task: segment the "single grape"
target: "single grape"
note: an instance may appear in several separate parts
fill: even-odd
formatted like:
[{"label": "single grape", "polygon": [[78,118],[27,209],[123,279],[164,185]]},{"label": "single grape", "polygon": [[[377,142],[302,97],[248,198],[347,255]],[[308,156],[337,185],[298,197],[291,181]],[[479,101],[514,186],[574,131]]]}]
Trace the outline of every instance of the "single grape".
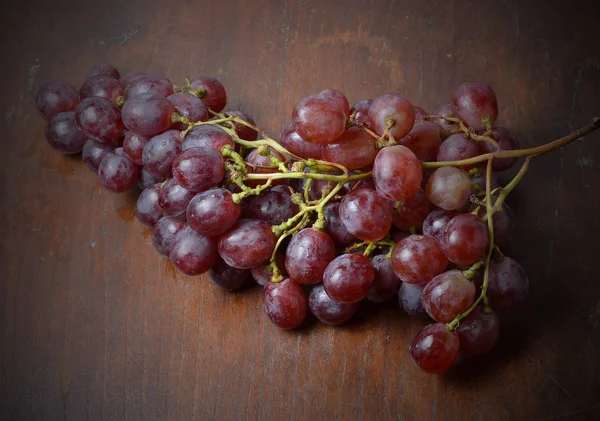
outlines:
[{"label": "single grape", "polygon": [[345,95],[341,92],[337,90],[333,89],[326,89],[322,91],[317,95],[324,96],[332,100],[337,103],[339,107],[343,110],[346,117],[350,115],[350,107],[349,102]]},{"label": "single grape", "polygon": [[179,131],[175,130],[170,130],[152,137],[144,147],[142,155],[142,160],[144,168],[152,175],[163,179],[171,177],[172,171],[172,165],[175,159],[181,153],[181,139]]},{"label": "single grape", "polygon": [[178,184],[176,179],[171,178],[161,187],[158,200],[161,209],[164,215],[174,217],[186,212],[189,203],[195,194],[188,190]]},{"label": "single grape", "polygon": [[[173,105],[176,111],[181,117],[185,117],[192,123],[207,121],[209,120],[210,116],[204,102],[196,96],[186,92],[178,92],[166,97]],[[180,122],[173,124],[173,128],[180,130],[185,130],[188,126],[187,124]]]},{"label": "single grape", "polygon": [[374,190],[369,188],[362,188],[353,191],[345,195],[340,204],[339,213],[340,219],[348,231],[348,232],[364,241],[378,241],[385,237],[392,225],[392,218],[390,209],[385,199]]},{"label": "single grape", "polygon": [[417,121],[410,132],[404,137],[398,140],[399,144],[407,147],[416,155],[419,160],[427,162],[428,161],[435,161],[441,144],[442,144],[441,131],[440,127],[435,123],[428,121]]},{"label": "single grape", "polygon": [[[234,121],[234,128],[239,138],[249,141],[253,141],[257,139],[258,133],[253,129],[241,123]],[[241,111],[227,111],[225,114],[229,116],[236,117],[255,126],[255,122],[252,117],[245,113]]]},{"label": "single grape", "polygon": [[398,293],[399,288],[402,283],[400,279],[394,274],[391,261],[386,255],[382,254],[375,256],[370,260],[375,272],[375,275],[373,283],[367,295],[367,298],[372,301],[377,303],[385,301],[391,298]]},{"label": "single grape", "polygon": [[45,130],[45,136],[47,141],[54,150],[67,155],[81,153],[88,138],[76,127],[75,112],[71,111],[57,113],[48,123]]},{"label": "single grape", "polygon": [[[461,132],[450,136],[444,140],[439,148],[437,156],[437,161],[456,161],[471,158],[479,155],[483,153],[480,143],[466,137]],[[460,167],[464,170],[467,171],[471,169],[474,165]]]},{"label": "single grape", "polygon": [[[268,263],[263,265],[257,266],[250,269],[252,276],[256,282],[260,285],[264,286],[271,282],[273,272]],[[285,254],[277,250],[275,258],[275,262],[279,271],[282,276],[287,277],[287,273],[285,270]]]},{"label": "single grape", "polygon": [[361,128],[357,127],[352,127],[342,133],[340,137],[333,142],[323,146],[322,153],[323,159],[327,161],[339,164],[350,170],[362,168],[371,165],[377,154],[374,138]]},{"label": "single grape", "polygon": [[40,115],[47,121],[49,121],[56,115],[63,112],[72,111],[76,109],[79,102],[79,95],[76,89],[68,83],[60,81],[46,83],[38,91],[36,97],[36,106]]},{"label": "single grape", "polygon": [[345,129],[346,121],[346,115],[344,111],[337,102],[321,95],[311,95],[300,100],[294,109],[292,116],[292,121],[295,131],[305,140],[309,142],[324,144],[332,143],[341,136]]},{"label": "single grape", "polygon": [[285,148],[293,154],[300,157],[308,159],[322,159],[322,145],[314,143],[308,142],[295,132],[293,124],[289,123],[283,130],[280,137],[279,143]]},{"label": "single grape", "polygon": [[204,191],[217,185],[224,178],[224,166],[222,156],[212,149],[200,147],[188,149],[177,155],[172,164],[172,168],[173,176],[181,186],[191,191],[196,192]]},{"label": "single grape", "polygon": [[432,204],[446,210],[456,210],[463,209],[469,202],[469,196],[473,193],[474,188],[467,173],[460,169],[452,167],[442,167],[435,170],[430,176],[426,186],[426,193],[429,200]]},{"label": "single grape", "polygon": [[126,101],[145,94],[154,94],[163,97],[167,97],[173,93],[173,85],[171,81],[164,76],[154,75],[149,75],[140,75],[128,84],[124,92],[124,99]]},{"label": "single grape", "polygon": [[[444,117],[456,117],[453,113],[452,104],[445,104],[438,108],[434,113],[435,116]],[[457,130],[460,126],[456,123],[448,121],[443,118],[437,118],[439,119],[432,120],[444,130],[449,131]]]},{"label": "single grape", "polygon": [[217,239],[200,234],[189,226],[185,226],[176,236],[171,246],[169,254],[169,258],[174,267],[186,275],[193,276],[199,275],[208,271],[217,261],[219,257],[217,250]]},{"label": "single grape", "polygon": [[303,284],[316,284],[322,281],[324,272],[329,263],[334,259],[336,251],[334,242],[328,234],[314,228],[305,228],[293,236],[287,248],[286,252],[285,267],[288,274],[293,281]]},{"label": "single grape", "polygon": [[192,81],[190,86],[191,90],[198,93],[198,95],[206,106],[215,112],[221,112],[225,107],[227,103],[227,97],[225,89],[221,82],[214,78],[201,76]]},{"label": "single grape", "polygon": [[114,192],[123,192],[128,190],[135,185],[138,178],[139,167],[126,157],[119,148],[112,152],[108,153],[102,160],[98,169],[98,176],[102,185],[106,188]]},{"label": "single grape", "polygon": [[113,66],[109,64],[100,64],[95,66],[88,72],[87,77],[89,79],[93,77],[101,76],[105,76],[113,78],[119,80],[121,76],[118,70]]},{"label": "single grape", "polygon": [[82,158],[86,166],[92,171],[97,174],[100,163],[106,154],[115,150],[113,145],[101,143],[97,142],[92,139],[88,139],[85,143],[83,147],[82,154]]},{"label": "single grape", "polygon": [[483,312],[481,307],[476,307],[468,316],[461,321],[456,331],[460,341],[460,352],[464,357],[471,358],[481,356],[490,352],[497,342],[499,334],[500,325],[499,318],[495,312],[490,309],[489,312]]},{"label": "single grape", "polygon": [[415,115],[412,104],[406,99],[399,94],[389,93],[376,98],[371,105],[369,109],[369,114],[370,126],[378,135],[383,136],[387,129],[387,133],[395,139],[399,139],[407,135],[411,130],[415,122]]},{"label": "single grape", "polygon": [[310,292],[308,302],[309,310],[322,322],[331,325],[339,325],[349,320],[358,308],[358,303],[339,303],[328,296],[323,285],[319,284],[314,286]]},{"label": "single grape", "polygon": [[209,277],[212,282],[219,287],[227,291],[234,291],[241,288],[249,279],[251,274],[250,270],[234,268],[228,265],[220,258],[219,258],[215,264],[209,269]]},{"label": "single grape", "polygon": [[158,183],[162,183],[165,179],[161,177],[155,177],[149,173],[142,167],[139,172],[138,181],[137,183],[141,190],[142,190],[151,186]]},{"label": "single grape", "polygon": [[422,371],[433,374],[440,374],[448,370],[457,359],[460,349],[460,342],[457,332],[450,332],[444,323],[434,323],[423,328],[416,336],[411,343],[409,350],[412,359]]},{"label": "single grape", "polygon": [[291,218],[299,212],[299,206],[292,202],[291,193],[287,186],[276,186],[262,192],[258,195],[249,196],[244,199],[241,205],[243,218],[262,220],[272,225],[278,225],[286,221]]},{"label": "single grape", "polygon": [[273,251],[276,241],[276,239],[269,224],[263,221],[259,221],[246,219],[240,219],[234,224],[230,230],[220,236],[218,246],[219,253],[225,262],[231,266],[242,269],[248,269],[262,264],[269,260]]},{"label": "single grape", "polygon": [[227,145],[233,148],[234,144],[230,136],[220,128],[212,125],[202,125],[195,127],[188,132],[183,139],[182,147],[182,151],[195,147],[203,147],[212,149],[219,153],[221,153],[222,148]]},{"label": "single grape", "polygon": [[406,283],[402,283],[399,289],[398,294],[398,298],[400,307],[409,315],[420,315],[425,314],[425,310],[423,306],[422,299],[422,292],[425,286],[419,285]]},{"label": "single grape", "polygon": [[154,226],[152,234],[152,241],[155,248],[161,255],[169,256],[171,246],[176,236],[186,225],[183,223],[168,217],[163,217],[158,220]]},{"label": "single grape", "polygon": [[326,204],[324,208],[325,222],[324,230],[334,241],[338,245],[345,246],[350,244],[356,240],[356,237],[349,233],[345,226],[340,219],[339,212],[340,204],[331,202]]},{"label": "single grape", "polygon": [[460,270],[451,270],[440,274],[433,278],[425,287],[422,294],[422,300],[424,308],[430,317],[439,322],[447,323],[452,321],[456,316],[464,312],[468,309],[475,299],[476,289],[474,283],[467,279]]},{"label": "single grape", "polygon": [[453,113],[463,120],[467,125],[475,130],[484,130],[486,127],[482,120],[489,119],[490,126],[496,121],[498,114],[498,105],[496,96],[493,90],[489,86],[482,83],[463,83],[453,92],[452,101]]},{"label": "single grape", "polygon": [[407,199],[402,201],[401,205],[394,210],[393,215],[393,225],[399,229],[409,231],[412,229],[419,230],[423,226],[423,222],[429,214],[432,208],[432,206],[423,190],[419,188],[415,194]]},{"label": "single grape", "polygon": [[487,224],[483,222],[480,217],[467,213],[458,215],[448,222],[441,236],[440,243],[445,254],[450,261],[460,266],[466,266],[474,264],[482,258],[488,246],[488,239]]},{"label": "single grape", "polygon": [[88,137],[103,143],[117,143],[123,134],[124,126],[119,108],[105,98],[97,97],[90,97],[82,100],[78,106],[75,115],[75,121],[80,131]]},{"label": "single grape", "polygon": [[441,209],[436,209],[429,213],[423,222],[422,229],[424,234],[434,238],[440,242],[442,234],[445,227],[458,213],[453,211],[448,211]]},{"label": "single grape", "polygon": [[[512,150],[519,149],[519,141],[512,132],[505,128],[500,127],[492,128],[491,137],[495,139],[501,150]],[[502,158],[492,160],[492,169],[496,172],[508,170],[514,165],[518,158]],[[495,151],[495,149],[490,142],[480,142],[484,153],[490,153]]]},{"label": "single grape", "polygon": [[443,272],[446,268],[448,263],[446,257],[437,241],[431,237],[420,235],[411,235],[398,242],[394,248],[391,259],[393,270],[396,276],[404,282],[409,283],[423,285],[431,281],[431,279]]},{"label": "single grape", "polygon": [[147,144],[151,137],[134,133],[130,131],[127,131],[124,138],[123,143],[123,150],[132,161],[137,165],[143,165],[143,151],[146,144]]},{"label": "single grape", "polygon": [[123,96],[124,89],[119,81],[109,76],[99,75],[87,79],[81,87],[79,93],[81,99],[92,97],[102,97],[117,105],[117,99]]},{"label": "single grape", "polygon": [[373,180],[378,193],[385,198],[392,201],[398,201],[407,199],[414,195],[419,190],[422,179],[422,171],[420,161],[411,150],[404,146],[400,145],[396,145],[381,149],[377,155],[373,165]]},{"label": "single grape", "polygon": [[279,283],[270,283],[265,286],[263,304],[265,313],[274,324],[283,329],[292,329],[298,327],[306,317],[308,309],[308,300],[306,294],[300,285],[289,279],[286,279]]},{"label": "single grape", "polygon": [[491,307],[498,309],[503,309],[514,308],[524,301],[529,291],[529,281],[525,270],[513,259],[509,257],[505,257],[499,262],[492,261],[490,265],[489,274],[489,282],[487,292]]},{"label": "single grape", "polygon": [[223,234],[228,230],[236,223],[240,216],[241,210],[239,205],[234,203],[231,192],[227,190],[218,188],[214,188],[197,194],[192,198],[187,207],[187,218],[188,224],[200,233],[211,236],[217,236]]},{"label": "single grape", "polygon": [[353,116],[354,121],[359,124],[368,127],[370,123],[369,118],[369,111],[370,107],[374,100],[368,99],[364,99],[359,101],[354,104],[350,111],[350,115]]},{"label": "single grape", "polygon": [[[252,149],[245,159],[245,161],[248,165],[249,173],[257,174],[272,173],[279,172],[279,171],[271,160],[271,156],[283,162],[287,159],[283,155],[270,147],[268,149],[269,156],[262,155],[258,149]],[[248,180],[245,182],[248,187],[255,187],[265,183],[266,179],[262,180]],[[280,179],[278,180],[273,180],[272,185],[288,185],[288,179]],[[265,168],[270,167],[272,168]]]},{"label": "single grape", "polygon": [[328,296],[340,303],[354,303],[359,301],[367,296],[374,281],[375,275],[375,271],[369,259],[361,254],[354,253],[350,254],[343,254],[332,260],[327,267],[323,275],[323,285]]},{"label": "single grape", "polygon": [[143,190],[138,198],[136,205],[136,215],[141,224],[149,228],[153,228],[156,224],[163,216],[162,210],[159,204],[159,193],[161,189],[160,184],[156,184]]},{"label": "single grape", "polygon": [[424,109],[418,106],[414,106],[413,104],[413,108],[415,115],[415,122],[422,121],[428,114]]},{"label": "single grape", "polygon": [[124,102],[122,110],[122,116],[125,127],[132,132],[148,136],[155,136],[167,130],[171,127],[172,123],[171,119],[175,109],[173,105],[167,98],[151,93],[141,94]]}]

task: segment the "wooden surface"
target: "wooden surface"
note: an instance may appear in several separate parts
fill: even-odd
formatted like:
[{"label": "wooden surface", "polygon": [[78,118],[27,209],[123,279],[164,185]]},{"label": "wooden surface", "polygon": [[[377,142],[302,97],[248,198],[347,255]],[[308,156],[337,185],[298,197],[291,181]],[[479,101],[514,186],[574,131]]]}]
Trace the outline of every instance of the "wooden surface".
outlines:
[{"label": "wooden surface", "polygon": [[33,103],[36,90],[45,81],[61,78],[79,86],[94,63],[109,62],[126,71],[156,72],[180,83],[184,76],[217,75],[228,89],[231,107],[246,111],[269,133],[277,137],[298,98],[331,86],[345,92],[352,101],[398,90],[429,111],[446,102],[453,87],[464,81],[479,80],[492,84],[499,97],[501,123],[518,132],[523,146],[533,146],[568,133],[600,113],[600,9],[592,2],[506,1],[261,1],[165,2],[153,0],[87,2],[35,1],[0,4],[0,86],[1,185],[0,234],[2,245],[0,268],[0,420],[275,420],[292,419],[305,420],[600,420],[600,290],[598,264],[600,189],[600,133],[537,160],[510,202],[517,214],[519,237],[506,252],[520,261],[530,276],[532,290],[525,307],[504,316],[500,345],[487,359],[462,364],[441,377],[421,374],[407,357],[407,345],[425,322],[405,317],[394,303],[375,309],[366,306],[349,326],[334,328],[312,323],[293,333],[277,330],[263,315],[261,290],[257,287],[232,295],[216,289],[208,279],[182,277],[153,250],[148,232],[133,217],[134,195],[105,192],[79,159],[62,157],[48,147]]}]

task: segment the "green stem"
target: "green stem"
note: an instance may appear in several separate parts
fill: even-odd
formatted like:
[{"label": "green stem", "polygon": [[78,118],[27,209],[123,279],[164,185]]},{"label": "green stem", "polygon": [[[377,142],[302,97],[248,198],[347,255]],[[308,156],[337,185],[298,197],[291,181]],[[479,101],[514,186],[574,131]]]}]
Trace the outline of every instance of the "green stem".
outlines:
[{"label": "green stem", "polygon": [[295,172],[281,173],[253,173],[247,174],[244,178],[249,180],[280,179],[309,179],[326,180],[344,184],[349,182],[369,178],[372,174],[371,170],[370,172],[344,176],[346,175],[339,175],[316,173]]}]

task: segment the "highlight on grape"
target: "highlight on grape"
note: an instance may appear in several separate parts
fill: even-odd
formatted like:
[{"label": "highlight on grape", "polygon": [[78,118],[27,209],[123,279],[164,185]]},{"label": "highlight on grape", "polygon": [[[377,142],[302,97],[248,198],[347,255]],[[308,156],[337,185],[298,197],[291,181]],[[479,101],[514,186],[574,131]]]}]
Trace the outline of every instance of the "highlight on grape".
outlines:
[{"label": "highlight on grape", "polygon": [[[497,310],[514,308],[524,302],[529,290],[529,279],[519,263],[500,250],[515,235],[514,215],[505,200],[528,170],[532,158],[563,146],[599,128],[600,119],[560,139],[531,149],[521,149],[513,132],[496,125],[499,107],[493,89],[482,83],[462,83],[452,94],[449,101],[430,114],[395,92],[350,104],[344,93],[331,89],[300,99],[292,111],[291,119],[277,140],[268,137],[247,113],[227,109],[227,91],[217,79],[203,76],[176,86],[164,76],[136,73],[121,76],[115,67],[104,64],[94,67],[79,90],[64,82],[49,82],[40,89],[35,100],[40,115],[47,121],[45,136],[51,147],[63,154],[81,154],[85,165],[96,174],[104,187],[116,193],[141,188],[136,208],[139,222],[152,231],[153,246],[181,272],[194,277],[207,272],[213,283],[229,292],[241,288],[252,279],[264,287],[264,313],[282,330],[299,327],[309,312],[322,322],[334,326],[350,319],[363,299],[379,303],[395,298],[406,313],[434,320],[415,336],[409,348],[412,359],[426,373],[444,373],[459,358],[479,357],[489,352],[497,342],[500,325]],[[501,186],[496,173],[510,169],[520,157],[526,159],[511,182]]]}]

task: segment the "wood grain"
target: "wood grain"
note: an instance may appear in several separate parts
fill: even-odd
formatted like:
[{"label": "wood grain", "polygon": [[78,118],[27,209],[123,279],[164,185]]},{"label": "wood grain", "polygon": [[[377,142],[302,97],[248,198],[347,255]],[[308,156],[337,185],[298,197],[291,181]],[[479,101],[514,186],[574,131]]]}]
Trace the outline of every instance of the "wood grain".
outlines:
[{"label": "wood grain", "polygon": [[500,345],[487,359],[461,364],[442,377],[422,375],[407,358],[407,344],[425,322],[405,317],[393,302],[378,308],[365,305],[351,324],[333,329],[313,322],[294,332],[277,331],[263,315],[261,291],[256,287],[232,295],[216,289],[206,277],[190,278],[180,275],[152,249],[149,233],[133,217],[134,194],[112,194],[104,190],[79,159],[62,157],[48,148],[33,102],[37,88],[46,81],[61,78],[79,86],[94,63],[109,62],[124,70],[163,73],[176,82],[200,73],[219,77],[228,89],[230,108],[246,111],[269,133],[277,137],[298,98],[331,86],[345,92],[352,102],[396,90],[430,111],[447,101],[454,85],[474,79],[492,84],[499,96],[501,123],[514,129],[527,148],[558,137],[588,122],[600,112],[600,56],[599,7],[592,1],[550,3],[546,0],[481,2],[437,0],[427,1],[246,1],[242,0],[166,2],[151,0],[85,2],[32,0],[0,4],[1,57],[0,131],[2,135],[0,224],[1,252],[0,275],[0,420],[317,420],[556,420],[600,420],[600,294],[597,235],[600,231],[600,135],[594,134],[565,149],[535,160],[529,174],[510,201],[517,215],[519,238],[507,249],[527,270],[533,287],[526,307],[504,316]]}]

